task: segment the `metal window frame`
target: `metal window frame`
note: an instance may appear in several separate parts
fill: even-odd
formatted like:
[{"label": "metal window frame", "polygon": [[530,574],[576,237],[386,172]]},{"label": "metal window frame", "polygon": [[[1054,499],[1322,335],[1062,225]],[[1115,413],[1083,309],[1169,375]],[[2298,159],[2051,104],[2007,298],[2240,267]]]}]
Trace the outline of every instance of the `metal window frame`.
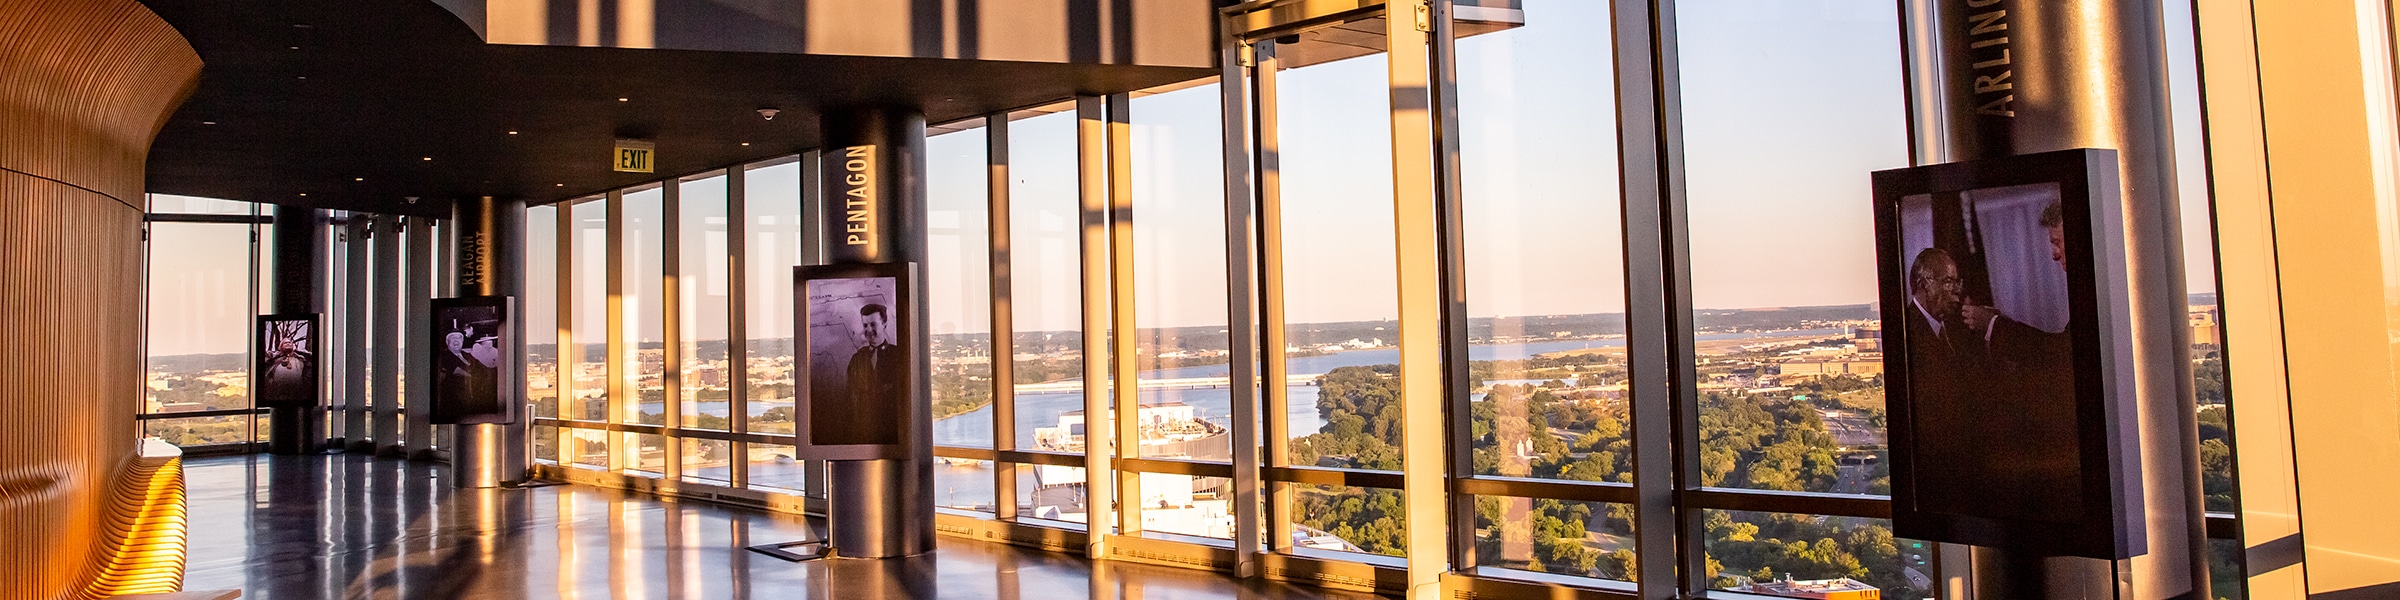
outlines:
[{"label": "metal window frame", "polygon": [[[1007,113],[999,112],[981,118],[985,134],[988,255],[987,260],[988,290],[992,297],[989,309],[992,403],[992,450],[997,451],[1016,451],[1013,268],[1011,169],[1009,122]],[[995,519],[1014,522],[1018,517],[1016,463],[993,460]]]},{"label": "metal window frame", "polygon": [[1108,311],[1112,308],[1106,252],[1109,247],[1109,184],[1108,129],[1104,97],[1079,95],[1075,99],[1079,205],[1079,246],[1081,269],[1081,325],[1085,444],[1086,518],[1087,533],[1086,558],[1099,559],[1108,556],[1108,538],[1117,520],[1114,454],[1107,444],[1113,431],[1107,357],[1114,340]]},{"label": "metal window frame", "polygon": [[[1108,363],[1111,376],[1108,381],[1112,399],[1108,446],[1114,449],[1116,463],[1140,458],[1139,429],[1139,378],[1135,244],[1133,228],[1134,211],[1132,202],[1130,94],[1105,95],[1106,131],[1105,161],[1107,188],[1107,294],[1110,304]],[[1117,484],[1116,505],[1118,535],[1134,536],[1142,531],[1141,478],[1112,475]],[[1087,413],[1087,449],[1094,443]]]},{"label": "metal window frame", "polygon": [[402,254],[405,223],[399,217],[381,216],[373,221],[374,234],[369,240],[374,257],[371,304],[366,316],[370,321],[372,374],[368,404],[372,453],[380,456],[402,451],[399,428],[401,363],[400,342],[404,266],[407,260]]},{"label": "metal window frame", "polygon": [[[435,256],[433,228],[437,220],[426,217],[405,217],[406,264],[404,284],[407,288],[401,320],[405,323],[400,336],[431,331],[431,301],[434,295]],[[400,443],[409,457],[431,459],[434,448],[434,428],[431,422],[432,355],[425,351],[406,352],[401,358],[403,376],[407,384],[406,399],[401,408],[404,421]]]},{"label": "metal window frame", "polygon": [[[735,383],[729,392],[728,431],[735,434],[749,434],[748,389],[749,385],[747,297],[748,273],[748,241],[746,221],[748,206],[747,182],[748,164],[736,164],[726,168],[726,183],[728,226],[728,284],[729,288],[728,357],[730,376]],[[728,450],[736,458],[729,462],[729,485],[736,489],[746,489],[748,485],[749,442],[731,441]]]},{"label": "metal window frame", "polygon": [[683,428],[683,347],[681,282],[682,234],[681,206],[683,177],[671,177],[661,181],[661,258],[659,310],[661,314],[663,423],[667,432],[661,436],[662,454],[661,477],[680,481],[683,477],[683,455],[680,437],[673,433]]},{"label": "metal window frame", "polygon": [[373,450],[369,440],[371,436],[368,378],[372,357],[368,355],[371,324],[369,301],[373,294],[368,288],[371,282],[373,257],[372,242],[373,216],[353,215],[344,226],[346,266],[344,301],[344,365],[346,373],[342,405],[344,445],[349,452],[365,452]]},{"label": "metal window frame", "polygon": [[[606,380],[606,410],[603,422],[612,425],[638,422],[638,418],[627,418],[628,411],[639,410],[629,400],[625,382],[630,373],[621,345],[625,334],[623,297],[625,293],[624,262],[622,258],[624,219],[624,190],[620,188],[608,191],[603,201],[605,238],[603,253],[605,289],[604,303],[606,314],[604,323],[605,335],[603,345]],[[609,442],[608,473],[623,473],[627,466],[639,462],[633,434],[619,432],[605,437]]]}]

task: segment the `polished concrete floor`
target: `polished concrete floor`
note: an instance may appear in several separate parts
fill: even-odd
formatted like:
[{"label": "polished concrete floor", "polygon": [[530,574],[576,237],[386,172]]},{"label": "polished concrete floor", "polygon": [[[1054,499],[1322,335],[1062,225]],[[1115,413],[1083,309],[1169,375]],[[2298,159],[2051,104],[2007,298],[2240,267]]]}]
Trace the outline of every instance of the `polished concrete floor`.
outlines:
[{"label": "polished concrete floor", "polygon": [[791,563],[744,550],[749,545],[813,538],[808,520],[789,515],[690,501],[667,501],[599,489],[565,485],[513,490],[453,490],[441,465],[343,455],[293,457],[256,455],[194,459],[186,463],[193,522],[186,590],[241,589],[245,599],[346,598],[973,598],[1056,600],[1087,597],[1141,599],[1366,597],[1190,570],[1107,562],[944,536],[932,556],[888,561],[840,560]]}]

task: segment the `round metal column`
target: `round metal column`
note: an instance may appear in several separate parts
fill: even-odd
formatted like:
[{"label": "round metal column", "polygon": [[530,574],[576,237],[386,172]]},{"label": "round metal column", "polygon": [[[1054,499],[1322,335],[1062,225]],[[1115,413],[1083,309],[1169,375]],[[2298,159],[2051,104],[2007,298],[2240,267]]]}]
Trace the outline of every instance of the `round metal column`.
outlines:
[{"label": "round metal column", "polygon": [[[925,261],[927,252],[925,165],[925,123],[921,111],[904,108],[867,108],[828,112],[824,117],[825,143],[819,176],[828,188],[821,206],[803,208],[822,211],[828,264]],[[911,376],[913,419],[907,458],[860,461],[831,461],[828,501],[828,541],[841,557],[886,558],[923,554],[934,549],[934,495],[928,375],[921,370]],[[845,155],[852,151],[870,153],[880,193],[871,200],[878,218],[871,226],[876,230],[860,244],[843,243],[847,226],[845,199],[834,187],[849,175]],[[909,344],[918,365],[930,365],[930,335],[920,326]],[[928,313],[926,294],[920,291],[901,318],[921,321]]]},{"label": "round metal column", "polygon": [[[523,239],[525,206],[521,202],[485,197],[459,200],[454,204],[449,256],[453,257],[457,296],[523,296]],[[462,488],[485,488],[526,481],[530,472],[529,426],[530,410],[519,397],[516,418],[507,423],[455,425],[452,464],[454,486]],[[525,329],[521,306],[518,318],[511,319],[508,340],[512,371],[504,375],[509,391],[521,394],[525,386]]]},{"label": "round metal column", "polygon": [[2078,148],[2107,148],[2119,151],[2135,343],[2141,471],[2148,554],[2123,561],[2027,556],[1977,547],[1973,567],[1976,598],[2088,598],[2153,599],[2207,596],[2205,531],[2199,487],[2195,412],[2191,379],[2179,207],[2176,197],[2161,10],[2157,2],[2138,0],[1937,0],[1948,149],[1951,159],[1966,160]]},{"label": "round metal column", "polygon": [[[325,313],[326,298],[325,279],[328,259],[325,242],[325,213],[319,209],[277,205],[274,216],[277,226],[270,237],[273,292],[268,311],[274,314]],[[270,408],[268,451],[274,454],[305,454],[319,452],[327,439],[326,416],[320,407],[277,406]],[[319,332],[320,340],[329,321],[320,318]],[[320,358],[334,349],[321,348]]]}]

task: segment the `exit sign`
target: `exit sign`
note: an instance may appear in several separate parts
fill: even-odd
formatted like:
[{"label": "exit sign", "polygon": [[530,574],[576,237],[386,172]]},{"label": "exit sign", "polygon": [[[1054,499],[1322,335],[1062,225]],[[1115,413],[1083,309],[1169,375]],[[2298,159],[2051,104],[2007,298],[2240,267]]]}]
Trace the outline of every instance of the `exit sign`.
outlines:
[{"label": "exit sign", "polygon": [[614,145],[613,170],[617,172],[653,173],[655,160],[655,143],[648,141],[618,139]]}]

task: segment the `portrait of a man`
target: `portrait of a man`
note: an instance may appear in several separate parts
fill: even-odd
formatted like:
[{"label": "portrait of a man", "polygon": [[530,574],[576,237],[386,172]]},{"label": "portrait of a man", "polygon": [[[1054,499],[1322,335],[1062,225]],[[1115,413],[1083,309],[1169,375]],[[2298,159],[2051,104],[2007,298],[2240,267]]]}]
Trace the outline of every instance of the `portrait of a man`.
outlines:
[{"label": "portrait of a man", "polygon": [[2072,258],[2065,242],[2058,185],[2038,184],[1909,196],[1901,201],[1900,218],[1908,304],[1903,331],[1908,360],[1908,385],[1918,432],[1943,432],[1915,439],[1917,464],[1940,466],[1920,473],[1924,480],[1944,483],[1922,486],[1922,505],[1931,510],[2056,521],[2072,519],[2080,510],[2070,303],[2064,264]]},{"label": "portrait of a man", "polygon": [[895,398],[903,384],[896,377],[906,375],[902,370],[904,363],[900,347],[893,338],[891,311],[884,304],[870,303],[859,308],[856,329],[859,346],[849,359],[847,374],[853,403],[857,406],[868,406]]},{"label": "portrait of a man", "polygon": [[914,356],[906,337],[904,302],[898,277],[854,276],[807,279],[801,282],[804,337],[807,348],[807,419],[812,443],[823,445],[874,445],[898,443],[901,410],[914,400],[911,369]]}]

